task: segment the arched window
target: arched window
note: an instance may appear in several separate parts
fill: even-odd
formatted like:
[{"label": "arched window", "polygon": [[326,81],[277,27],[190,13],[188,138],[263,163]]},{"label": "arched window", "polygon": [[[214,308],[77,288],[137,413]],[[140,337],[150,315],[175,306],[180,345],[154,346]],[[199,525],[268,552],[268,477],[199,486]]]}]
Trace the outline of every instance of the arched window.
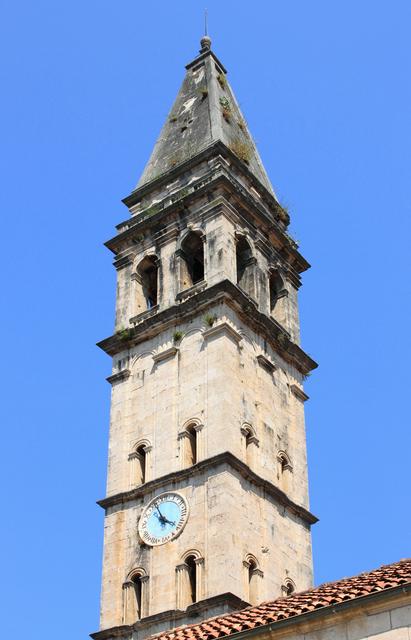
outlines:
[{"label": "arched window", "polygon": [[181,244],[182,271],[181,276],[181,289],[184,290],[204,280],[204,248],[202,236],[198,233],[190,231],[184,239]]},{"label": "arched window", "polygon": [[285,451],[279,451],[277,457],[278,463],[279,461],[280,473],[283,474],[287,471],[292,471],[292,467],[290,459],[288,455]]},{"label": "arched window", "polygon": [[156,256],[146,256],[138,265],[135,278],[137,283],[137,313],[142,313],[143,311],[150,310],[158,304],[158,261]]},{"label": "arched window", "polygon": [[254,272],[255,258],[253,257],[250,245],[244,236],[241,236],[238,240],[236,246],[236,258],[237,280],[237,284],[247,293],[252,296],[254,295]]},{"label": "arched window", "polygon": [[139,480],[138,484],[142,484],[145,483],[146,477],[146,454],[145,447],[142,445],[136,449],[138,465],[137,464]]},{"label": "arched window", "polygon": [[145,441],[137,444],[134,449],[129,455],[130,469],[130,485],[131,487],[140,485],[145,483],[149,478],[151,455],[151,447],[147,441]]},{"label": "arched window", "polygon": [[191,466],[197,463],[197,434],[194,426],[187,427],[187,458],[188,466]]},{"label": "arched window", "polygon": [[252,441],[252,436],[251,431],[248,430],[246,433],[245,437],[246,447],[247,451]]},{"label": "arched window", "polygon": [[187,566],[188,584],[188,592],[189,602],[192,603],[196,602],[197,591],[196,586],[196,565],[195,560],[196,560],[194,556],[189,556],[185,561]]},{"label": "arched window", "polygon": [[141,601],[142,591],[142,584],[140,575],[135,575],[132,579],[133,588],[134,592],[137,619],[141,619],[142,599]]},{"label": "arched window", "polygon": [[241,430],[244,438],[245,456],[245,460],[248,466],[252,466],[253,462],[253,457],[254,447],[258,445],[259,442],[254,429],[250,424],[246,423],[242,425]]},{"label": "arched window", "polygon": [[252,586],[255,570],[257,567],[257,565],[255,561],[254,560],[250,560],[248,570],[248,580],[250,592]]},{"label": "arched window", "polygon": [[123,624],[132,624],[138,620],[148,615],[147,606],[147,591],[146,586],[148,579],[148,577],[144,569],[140,568],[132,571],[123,585]]},{"label": "arched window", "polygon": [[285,493],[289,492],[292,488],[292,465],[290,459],[288,455],[285,451],[279,451],[277,455],[278,467],[278,471],[277,475],[279,482],[279,486]]},{"label": "arched window", "polygon": [[204,559],[198,551],[194,550],[188,552],[184,555],[182,564],[178,565],[176,569],[177,581],[177,608],[184,608],[196,602],[202,598],[202,589],[203,571]]},{"label": "arched window", "polygon": [[285,597],[291,596],[296,591],[296,587],[294,582],[290,578],[286,578],[281,588]]},{"label": "arched window", "polygon": [[201,450],[201,435],[200,433],[203,427],[199,420],[195,419],[189,421],[183,426],[183,430],[179,433],[180,449],[181,468],[186,468],[195,464],[199,461],[200,457],[199,455]]},{"label": "arched window", "polygon": [[263,576],[262,572],[259,568],[257,560],[254,555],[248,554],[244,562],[245,573],[246,595],[246,600],[252,604],[256,604],[259,600],[259,582]]},{"label": "arched window", "polygon": [[292,583],[290,582],[289,581],[286,585],[286,592],[287,596],[289,596],[293,594],[295,590],[295,589]]},{"label": "arched window", "polygon": [[270,315],[281,324],[284,325],[286,320],[286,316],[285,301],[288,294],[287,290],[284,285],[284,281],[278,271],[274,269],[270,271],[269,280],[270,308]]}]

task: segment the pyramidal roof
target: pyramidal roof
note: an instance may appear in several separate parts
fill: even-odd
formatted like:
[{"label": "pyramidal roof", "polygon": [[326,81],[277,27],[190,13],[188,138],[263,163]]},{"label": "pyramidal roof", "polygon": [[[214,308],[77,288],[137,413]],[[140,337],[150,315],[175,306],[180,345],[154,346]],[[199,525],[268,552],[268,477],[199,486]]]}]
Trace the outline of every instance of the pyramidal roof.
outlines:
[{"label": "pyramidal roof", "polygon": [[211,40],[206,35],[201,41],[200,55],[186,66],[186,75],[175,101],[136,188],[142,187],[175,166],[191,158],[211,145],[219,141],[225,145],[246,164],[248,168],[271,194],[275,195],[253,140],[232,90],[227,80],[225,69],[211,50]]}]

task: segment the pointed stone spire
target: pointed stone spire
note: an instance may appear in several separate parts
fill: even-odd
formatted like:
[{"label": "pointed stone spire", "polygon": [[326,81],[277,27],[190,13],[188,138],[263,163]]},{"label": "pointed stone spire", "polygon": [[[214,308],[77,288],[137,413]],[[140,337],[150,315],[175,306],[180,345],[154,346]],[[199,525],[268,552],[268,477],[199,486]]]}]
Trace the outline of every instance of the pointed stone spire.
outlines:
[{"label": "pointed stone spire", "polygon": [[179,92],[137,186],[139,188],[157,178],[172,168],[186,161],[216,142],[220,141],[239,158],[270,193],[275,196],[254,142],[245,121],[233,92],[227,80],[226,70],[211,49],[211,40],[206,34],[201,40],[200,54],[186,66],[186,75]]}]

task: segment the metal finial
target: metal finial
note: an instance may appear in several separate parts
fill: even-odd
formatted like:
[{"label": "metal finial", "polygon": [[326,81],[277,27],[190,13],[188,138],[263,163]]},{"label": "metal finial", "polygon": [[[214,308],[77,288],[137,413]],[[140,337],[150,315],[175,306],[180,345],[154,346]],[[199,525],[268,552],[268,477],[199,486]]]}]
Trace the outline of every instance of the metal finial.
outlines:
[{"label": "metal finial", "polygon": [[201,51],[203,52],[207,50],[210,50],[211,46],[211,40],[209,36],[208,35],[208,13],[207,9],[205,9],[204,18],[204,26],[205,34],[201,40],[200,42],[201,46]]}]

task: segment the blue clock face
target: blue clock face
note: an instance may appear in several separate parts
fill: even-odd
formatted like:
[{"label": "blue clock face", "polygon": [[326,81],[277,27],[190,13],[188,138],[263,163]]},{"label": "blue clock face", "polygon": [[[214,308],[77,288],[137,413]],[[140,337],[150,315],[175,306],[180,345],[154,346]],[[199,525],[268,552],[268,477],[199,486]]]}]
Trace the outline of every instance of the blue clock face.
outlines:
[{"label": "blue clock face", "polygon": [[150,501],[144,510],[139,523],[139,533],[142,540],[148,545],[153,546],[163,544],[175,538],[182,530],[186,523],[188,515],[188,506],[184,496],[174,492],[169,492],[160,495]]}]

